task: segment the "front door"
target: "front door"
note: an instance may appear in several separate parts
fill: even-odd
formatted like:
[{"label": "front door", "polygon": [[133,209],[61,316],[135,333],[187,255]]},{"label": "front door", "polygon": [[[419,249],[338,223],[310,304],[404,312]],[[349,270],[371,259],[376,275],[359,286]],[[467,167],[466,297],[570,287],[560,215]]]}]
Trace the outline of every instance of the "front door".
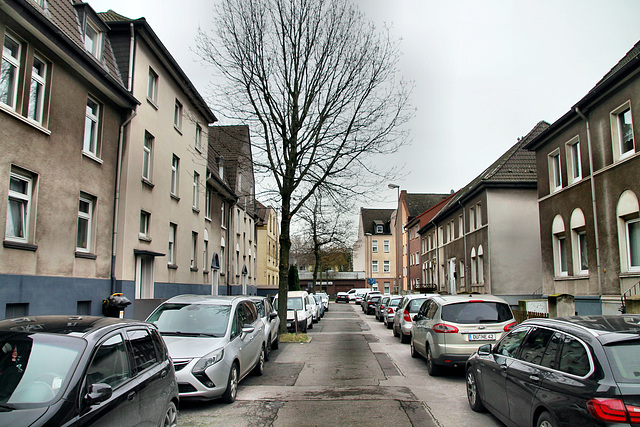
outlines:
[{"label": "front door", "polygon": [[455,295],[457,294],[456,285],[456,258],[451,258],[449,261],[449,290],[451,295]]},{"label": "front door", "polygon": [[136,269],[135,292],[136,299],[149,299],[154,298],[154,281],[153,274],[154,258],[152,257],[141,255],[136,256]]}]

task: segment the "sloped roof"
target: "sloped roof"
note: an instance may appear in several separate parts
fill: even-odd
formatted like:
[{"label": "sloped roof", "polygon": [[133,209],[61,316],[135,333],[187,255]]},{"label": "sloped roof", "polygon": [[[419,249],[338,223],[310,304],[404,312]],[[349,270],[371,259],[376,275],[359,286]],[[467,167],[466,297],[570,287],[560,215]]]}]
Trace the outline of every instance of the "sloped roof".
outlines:
[{"label": "sloped roof", "polygon": [[423,229],[421,228],[425,226],[445,207],[446,207],[450,200],[455,197],[457,193],[452,193],[444,199],[426,211],[419,215],[410,222],[408,223],[406,227],[412,226],[415,222],[419,222],[420,228],[419,232]]},{"label": "sloped roof", "polygon": [[407,213],[409,218],[415,217],[426,211],[443,200],[450,196],[447,194],[425,193],[402,193],[401,196],[404,200],[407,207]]},{"label": "sloped roof", "polygon": [[361,208],[360,213],[363,229],[363,233],[377,234],[381,233],[375,233],[375,225],[381,223],[384,225],[384,232],[381,234],[391,235],[391,228],[390,221],[396,209],[381,209]]}]

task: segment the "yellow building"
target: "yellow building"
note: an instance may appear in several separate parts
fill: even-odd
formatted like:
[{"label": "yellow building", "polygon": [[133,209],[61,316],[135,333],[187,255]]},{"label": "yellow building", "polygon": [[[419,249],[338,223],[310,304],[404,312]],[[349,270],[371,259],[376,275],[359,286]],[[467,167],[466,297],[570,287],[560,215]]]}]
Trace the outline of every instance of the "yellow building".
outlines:
[{"label": "yellow building", "polygon": [[256,201],[257,215],[257,242],[258,246],[257,251],[256,272],[258,291],[259,295],[273,294],[277,292],[279,283],[279,230],[277,214],[276,210],[272,207],[267,207]]}]

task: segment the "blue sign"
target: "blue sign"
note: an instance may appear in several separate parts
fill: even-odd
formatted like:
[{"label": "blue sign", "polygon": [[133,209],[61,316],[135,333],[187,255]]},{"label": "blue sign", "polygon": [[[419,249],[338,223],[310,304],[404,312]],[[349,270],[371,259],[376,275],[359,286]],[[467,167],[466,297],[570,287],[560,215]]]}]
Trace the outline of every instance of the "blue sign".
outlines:
[{"label": "blue sign", "polygon": [[376,284],[376,279],[372,278],[368,278],[370,279],[367,279],[367,283],[371,285]]}]

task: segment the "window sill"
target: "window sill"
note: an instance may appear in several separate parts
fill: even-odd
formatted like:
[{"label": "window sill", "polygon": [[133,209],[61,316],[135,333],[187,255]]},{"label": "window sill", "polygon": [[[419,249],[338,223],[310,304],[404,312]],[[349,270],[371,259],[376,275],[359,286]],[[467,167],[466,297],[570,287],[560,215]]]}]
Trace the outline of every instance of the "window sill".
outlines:
[{"label": "window sill", "polygon": [[174,200],[178,202],[180,201],[180,197],[172,193],[170,193],[170,197]]},{"label": "window sill", "polygon": [[194,146],[194,147],[197,153],[198,152],[199,154],[203,154],[203,153],[202,149],[197,146]]},{"label": "window sill", "polygon": [[151,188],[152,188],[156,185],[154,183],[143,177],[142,176],[141,181],[142,183]]},{"label": "window sill", "polygon": [[209,274],[210,271],[208,270],[203,270],[203,274]]},{"label": "window sill", "polygon": [[30,251],[35,252],[37,249],[37,245],[29,244],[30,243],[17,242],[8,240],[4,240],[3,243],[3,247],[5,248],[12,249],[16,249]]},{"label": "window sill", "polygon": [[155,101],[148,97],[146,99],[149,104],[156,110],[160,109],[159,108]]},{"label": "window sill", "polygon": [[174,130],[180,134],[181,135],[183,135],[183,133],[181,129],[179,128],[174,124]]},{"label": "window sill", "polygon": [[212,221],[211,217],[209,217],[205,215],[205,221],[209,222],[213,222]]},{"label": "window sill", "polygon": [[628,272],[624,272],[620,273],[619,277],[622,278],[636,278],[640,276],[640,271],[626,271]]},{"label": "window sill", "polygon": [[193,272],[197,272],[198,270],[198,268],[196,267],[190,267],[190,271]]},{"label": "window sill", "polygon": [[97,259],[97,255],[92,253],[76,251],[75,253],[75,257],[78,258],[86,259],[90,259],[94,260]]},{"label": "window sill", "polygon": [[166,266],[170,269],[177,270],[178,268],[178,266],[174,264],[169,264]]},{"label": "window sill", "polygon": [[139,241],[147,242],[149,243],[153,240],[149,237],[144,235],[139,235],[138,237]]},{"label": "window sill", "polygon": [[192,207],[192,211],[195,213],[199,214],[200,213],[200,209],[195,207]]},{"label": "window sill", "polygon": [[51,135],[51,131],[45,128],[40,124],[31,120],[19,114],[15,111],[9,107],[1,103],[0,104],[0,110],[8,114],[30,126],[34,128],[47,135]]},{"label": "window sill", "polygon": [[83,156],[87,157],[92,160],[100,164],[103,164],[103,160],[97,157],[92,153],[91,153],[84,150],[82,152]]}]

